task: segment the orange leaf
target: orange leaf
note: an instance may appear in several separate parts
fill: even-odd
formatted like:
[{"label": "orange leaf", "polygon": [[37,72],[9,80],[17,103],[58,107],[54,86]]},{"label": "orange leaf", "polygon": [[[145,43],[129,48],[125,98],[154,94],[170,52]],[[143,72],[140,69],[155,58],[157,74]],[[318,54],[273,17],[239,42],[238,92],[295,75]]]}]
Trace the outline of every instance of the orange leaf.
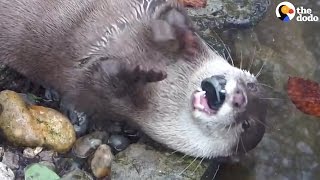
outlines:
[{"label": "orange leaf", "polygon": [[320,117],[320,87],[319,83],[297,77],[289,77],[287,88],[287,92],[291,100],[299,110],[307,114],[315,116]]},{"label": "orange leaf", "polygon": [[207,0],[179,0],[180,4],[181,3],[186,7],[201,8],[202,6],[202,8],[206,6],[207,4]]}]

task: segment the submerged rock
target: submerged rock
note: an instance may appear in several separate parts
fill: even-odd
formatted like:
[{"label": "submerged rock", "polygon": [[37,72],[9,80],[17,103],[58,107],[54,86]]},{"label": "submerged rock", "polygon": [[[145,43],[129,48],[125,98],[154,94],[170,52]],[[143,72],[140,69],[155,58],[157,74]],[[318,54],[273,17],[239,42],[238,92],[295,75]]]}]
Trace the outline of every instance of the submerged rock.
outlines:
[{"label": "submerged rock", "polygon": [[200,179],[207,166],[207,163],[203,161],[197,160],[194,158],[185,157],[179,154],[172,154],[161,151],[156,150],[152,147],[147,145],[141,144],[131,144],[127,149],[117,154],[113,163],[112,164],[112,175],[111,179],[154,179],[158,180],[163,179],[177,179],[181,180],[196,179]]},{"label": "submerged rock", "polygon": [[3,163],[0,162],[0,179],[3,180],[14,180],[15,178],[15,176],[12,170]]},{"label": "submerged rock", "polygon": [[39,164],[37,163],[38,164],[33,164],[27,167],[26,166],[25,173],[25,179],[32,180],[57,180],[61,178],[54,172],[49,168],[44,165]]},{"label": "submerged rock", "polygon": [[44,146],[54,150],[58,152],[65,152],[69,150],[72,146],[76,138],[74,130],[72,125],[67,118],[57,111],[49,108],[38,106],[27,106],[19,94],[8,90],[0,92],[0,102],[2,109],[0,117],[0,127],[9,141],[17,145],[31,147]]},{"label": "submerged rock", "polygon": [[113,135],[109,138],[108,143],[116,152],[119,152],[124,150],[128,147],[130,143],[129,139],[121,135]]},{"label": "submerged rock", "polygon": [[24,157],[29,158],[35,158],[35,156],[39,154],[42,150],[44,148],[40,147],[36,147],[35,149],[29,148],[24,149],[23,154]]},{"label": "submerged rock", "polygon": [[98,147],[98,146],[107,141],[108,137],[109,137],[107,133],[103,131],[97,131],[92,133],[79,138],[80,139],[77,139],[73,146],[72,151],[74,155],[80,158],[86,158],[94,153],[94,152]]},{"label": "submerged rock", "polygon": [[93,180],[93,178],[86,172],[79,169],[76,169],[72,171],[67,174],[66,174],[59,180]]},{"label": "submerged rock", "polygon": [[20,159],[19,155],[14,153],[10,151],[6,151],[3,156],[2,163],[6,164],[9,168],[14,169],[18,169],[19,167],[19,159]]},{"label": "submerged rock", "polygon": [[270,5],[270,0],[251,0],[245,1],[223,0],[207,0],[207,5],[203,8],[188,8],[188,12],[189,14],[197,24],[202,30],[208,29],[228,27],[251,27],[259,22],[264,16],[267,11],[267,9]]},{"label": "submerged rock", "polygon": [[101,178],[112,175],[111,174],[111,164],[114,158],[113,153],[112,155],[111,149],[108,145],[104,144],[103,144],[99,146],[99,147],[94,154],[94,155],[91,161],[91,169],[95,177],[100,178]]}]

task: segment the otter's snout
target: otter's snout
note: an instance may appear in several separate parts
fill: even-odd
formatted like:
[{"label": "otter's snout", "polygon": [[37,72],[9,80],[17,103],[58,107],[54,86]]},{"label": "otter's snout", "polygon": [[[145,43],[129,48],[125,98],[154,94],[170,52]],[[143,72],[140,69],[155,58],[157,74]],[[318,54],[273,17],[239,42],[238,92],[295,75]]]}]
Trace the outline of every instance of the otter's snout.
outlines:
[{"label": "otter's snout", "polygon": [[209,78],[204,79],[201,83],[201,86],[202,90],[206,92],[206,96],[208,103],[209,107],[212,109],[217,110],[221,107],[224,102],[226,96],[225,87],[227,81],[226,80],[224,76],[222,76],[216,75],[218,76],[213,76]]}]

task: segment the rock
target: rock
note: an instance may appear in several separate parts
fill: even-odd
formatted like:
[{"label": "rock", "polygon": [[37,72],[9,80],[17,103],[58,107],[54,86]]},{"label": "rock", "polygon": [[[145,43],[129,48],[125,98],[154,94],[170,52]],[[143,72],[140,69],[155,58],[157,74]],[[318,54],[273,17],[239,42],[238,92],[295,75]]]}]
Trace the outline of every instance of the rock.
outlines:
[{"label": "rock", "polygon": [[45,161],[41,161],[37,164],[45,166],[50,169],[50,170],[55,171],[56,169],[55,165],[51,162]]},{"label": "rock", "polygon": [[4,154],[4,152],[5,152],[3,147],[0,147],[0,158],[2,158]]},{"label": "rock", "polygon": [[15,176],[12,170],[5,165],[4,163],[0,162],[0,179],[3,180],[14,180],[15,178]]},{"label": "rock", "polygon": [[75,169],[77,170],[74,170],[70,172],[69,173],[64,175],[60,180],[93,180],[93,178],[86,172],[79,169]]},{"label": "rock", "polygon": [[77,139],[73,146],[72,151],[74,155],[80,158],[85,158],[93,154],[93,153],[100,144],[107,141],[108,137],[109,137],[107,133],[103,131],[96,131],[96,132],[86,135]]},{"label": "rock", "polygon": [[103,144],[99,146],[99,147],[94,154],[94,155],[91,161],[91,169],[95,177],[100,178],[108,176],[112,175],[111,174],[111,164],[114,158],[113,153],[112,155],[111,149],[108,145],[104,144]]},{"label": "rock", "polygon": [[23,157],[30,158],[35,158],[35,156],[36,156],[41,152],[43,148],[41,147],[36,147],[35,149],[29,148],[24,149],[23,153]]},{"label": "rock", "polygon": [[0,116],[0,127],[3,131],[7,139],[14,144],[24,146],[31,147],[44,146],[49,148],[62,153],[68,151],[72,146],[75,140],[75,133],[73,129],[72,125],[67,118],[57,111],[49,108],[38,106],[27,106],[20,96],[16,92],[5,90],[0,93],[0,102],[2,106],[3,110]]},{"label": "rock", "polygon": [[245,1],[223,0],[207,0],[207,5],[203,8],[188,8],[188,13],[192,18],[197,25],[203,30],[216,28],[231,27],[251,27],[258,23],[262,19],[266,13],[267,9],[270,5],[270,0],[251,0]]},{"label": "rock", "polygon": [[128,147],[130,143],[129,139],[128,139],[125,137],[121,135],[113,135],[109,138],[108,143],[112,148],[118,152],[122,151]]},{"label": "rock", "polygon": [[[62,176],[69,173],[69,172],[73,171],[77,169],[81,169],[84,168],[85,160],[86,159],[82,159],[66,158],[57,158],[56,160],[55,158],[55,163],[57,170],[56,172],[60,175]],[[88,168],[89,170],[89,167]]]},{"label": "rock", "polygon": [[16,154],[10,151],[6,151],[5,153],[4,151],[4,157],[3,155],[2,163],[6,164],[9,168],[14,169],[18,169],[19,167],[19,159],[20,159],[18,154]]},{"label": "rock", "polygon": [[57,174],[47,167],[43,165],[39,164],[33,164],[27,167],[26,166],[25,173],[25,179],[36,180],[57,180],[61,178],[57,175]]},{"label": "rock", "polygon": [[47,151],[43,151],[39,153],[39,156],[42,161],[54,162],[53,161],[53,157],[57,154],[53,151],[51,151],[45,150]]},{"label": "rock", "polygon": [[184,157],[180,154],[167,153],[162,151],[159,151],[152,147],[148,145],[142,144],[131,144],[127,149],[117,154],[112,164],[112,175],[111,179],[154,179],[158,180],[163,179],[179,179],[183,180],[196,179],[200,179],[205,170],[207,166],[207,162],[201,162],[201,159],[197,160],[192,157]]}]

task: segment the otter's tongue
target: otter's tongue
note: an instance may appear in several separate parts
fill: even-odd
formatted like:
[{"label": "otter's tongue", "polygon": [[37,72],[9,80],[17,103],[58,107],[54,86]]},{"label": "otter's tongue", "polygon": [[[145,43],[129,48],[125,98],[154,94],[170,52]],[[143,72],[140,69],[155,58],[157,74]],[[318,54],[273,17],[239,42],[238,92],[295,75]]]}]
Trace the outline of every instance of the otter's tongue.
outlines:
[{"label": "otter's tongue", "polygon": [[213,113],[212,109],[209,108],[211,107],[209,107],[207,99],[205,95],[205,91],[199,91],[194,94],[194,98],[193,102],[194,108],[200,110],[200,111],[204,111],[208,113]]}]

